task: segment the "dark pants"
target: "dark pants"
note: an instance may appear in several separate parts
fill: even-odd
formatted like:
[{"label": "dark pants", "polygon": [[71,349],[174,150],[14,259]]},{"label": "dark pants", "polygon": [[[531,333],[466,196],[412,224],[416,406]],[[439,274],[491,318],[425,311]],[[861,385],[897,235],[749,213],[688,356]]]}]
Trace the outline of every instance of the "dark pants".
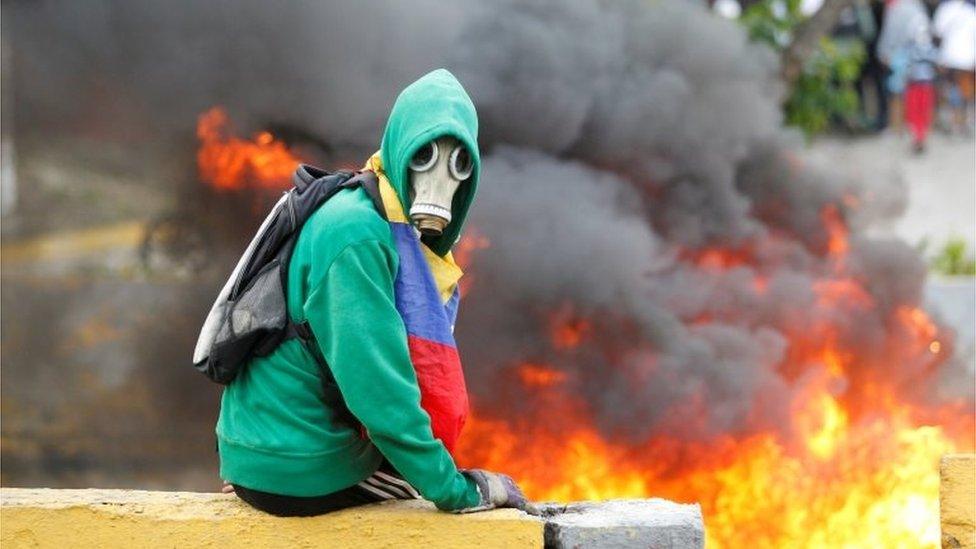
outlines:
[{"label": "dark pants", "polygon": [[273,515],[285,517],[302,516],[315,516],[351,507],[382,501],[380,497],[356,485],[325,496],[301,497],[280,495],[254,490],[238,485],[233,486],[238,497],[255,508]]},{"label": "dark pants", "polygon": [[273,515],[286,517],[293,516],[315,516],[351,507],[393,499],[416,499],[420,497],[416,490],[399,475],[388,463],[384,462],[374,474],[357,484],[328,495],[307,497],[281,495],[255,490],[234,483],[234,489],[238,497],[255,508]]}]

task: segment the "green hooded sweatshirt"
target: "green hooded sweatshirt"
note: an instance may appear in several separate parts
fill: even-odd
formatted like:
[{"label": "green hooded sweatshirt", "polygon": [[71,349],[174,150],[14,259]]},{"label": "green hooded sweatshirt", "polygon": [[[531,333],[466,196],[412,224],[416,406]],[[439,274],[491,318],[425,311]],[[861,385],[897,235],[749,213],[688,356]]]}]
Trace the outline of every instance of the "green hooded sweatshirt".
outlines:
[{"label": "green hooded sweatshirt", "polygon": [[[301,230],[290,265],[287,293],[289,314],[296,323],[307,320],[348,407],[367,430],[366,439],[325,403],[318,362],[298,340],[288,340],[268,356],[253,359],[223,393],[217,431],[221,478],[230,483],[265,492],[294,496],[323,496],[359,483],[376,471],[384,457],[427,499],[446,511],[478,505],[479,497],[475,483],[460,473],[444,445],[433,436],[429,415],[421,408],[418,382],[409,355],[405,325],[395,306],[394,286],[399,260],[389,225],[377,212],[364,189],[342,190],[312,215]],[[458,237],[476,189],[480,164],[477,143],[477,116],[470,98],[452,74],[442,69],[429,73],[405,89],[395,102],[383,137],[381,155],[387,175],[405,210],[409,211],[408,161],[421,144],[449,134],[466,144],[474,161],[473,175],[455,195],[451,221],[443,235],[426,243],[437,255],[445,256]]]}]

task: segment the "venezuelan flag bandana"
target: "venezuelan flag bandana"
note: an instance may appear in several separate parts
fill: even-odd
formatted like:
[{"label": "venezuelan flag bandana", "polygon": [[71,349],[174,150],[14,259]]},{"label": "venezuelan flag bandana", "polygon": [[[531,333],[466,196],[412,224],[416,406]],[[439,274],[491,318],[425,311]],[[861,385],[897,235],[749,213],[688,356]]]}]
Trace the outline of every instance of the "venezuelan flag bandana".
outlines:
[{"label": "venezuelan flag bandana", "polygon": [[375,173],[379,181],[379,188],[399,258],[399,268],[394,281],[395,302],[406,328],[410,357],[415,370],[421,394],[421,405],[430,417],[434,436],[443,442],[448,451],[452,453],[468,414],[469,405],[463,372],[453,333],[460,297],[458,281],[463,273],[454,261],[450,252],[443,257],[437,255],[421,241],[418,233],[404,212],[401,201],[384,173],[379,153],[370,158],[365,167]]}]

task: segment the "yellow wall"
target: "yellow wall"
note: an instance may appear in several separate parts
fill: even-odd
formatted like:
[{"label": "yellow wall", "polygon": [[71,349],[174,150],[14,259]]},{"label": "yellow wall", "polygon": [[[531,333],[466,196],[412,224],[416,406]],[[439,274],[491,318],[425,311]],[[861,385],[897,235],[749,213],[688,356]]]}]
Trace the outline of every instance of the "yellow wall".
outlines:
[{"label": "yellow wall", "polygon": [[80,548],[122,547],[129,549],[144,547],[234,547],[290,548],[309,547],[351,547],[355,549],[378,547],[543,547],[543,522],[513,509],[463,515],[437,512],[430,503],[419,501],[399,501],[351,509],[313,518],[278,518],[252,510],[232,495],[145,491],[17,489],[0,489],[0,544],[5,549],[25,547]]},{"label": "yellow wall", "polygon": [[942,540],[943,548],[952,549],[976,549],[976,527],[973,522],[976,518],[976,454],[959,454],[943,456],[941,467],[941,482],[940,497]]}]

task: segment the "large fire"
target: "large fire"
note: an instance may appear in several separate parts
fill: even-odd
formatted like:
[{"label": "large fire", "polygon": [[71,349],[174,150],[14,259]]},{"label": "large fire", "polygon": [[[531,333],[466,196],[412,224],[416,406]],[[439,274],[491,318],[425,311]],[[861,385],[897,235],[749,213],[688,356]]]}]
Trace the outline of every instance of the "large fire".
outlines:
[{"label": "large fire", "polygon": [[226,111],[216,106],[200,116],[197,126],[197,136],[201,144],[197,152],[197,161],[200,178],[220,190],[235,190],[247,186],[282,188],[288,184],[291,176],[300,160],[269,132],[259,132],[250,140],[233,136]]},{"label": "large fire", "polygon": [[[613,441],[600,434],[588,411],[588,404],[566,389],[570,374],[539,362],[513,356],[509,373],[534,396],[529,413],[515,418],[476,413],[470,420],[457,452],[459,464],[503,471],[515,477],[533,499],[560,501],[652,496],[702,504],[710,547],[931,547],[939,545],[938,460],[946,453],[973,450],[973,415],[964,402],[930,405],[921,397],[912,398],[912,383],[932,373],[949,349],[949,342],[923,309],[897,306],[887,321],[891,363],[885,368],[859,368],[865,358],[856,346],[842,343],[837,326],[826,320],[877,307],[865,281],[847,272],[848,228],[836,205],[828,205],[820,214],[828,239],[824,251],[831,267],[813,286],[817,306],[801,321],[780,327],[790,344],[778,369],[797,382],[791,393],[787,428],[743,435],[719,434],[706,441],[687,441],[673,436],[653,435],[640,442]],[[220,189],[237,189],[248,184],[283,189],[298,159],[268,133],[258,133],[251,141],[230,136],[225,113],[214,109],[200,117],[198,133],[202,143],[198,156],[201,179]],[[551,312],[547,331],[553,352],[572,350],[594,337],[592,327],[598,319],[579,318],[570,303]],[[683,251],[681,259],[714,274],[757,262],[751,249],[715,249]],[[465,292],[477,291],[477,253],[492,244],[476,229],[461,242],[455,255],[475,276],[466,275]],[[695,423],[695,411],[708,402],[690,402],[678,422]],[[767,280],[756,274],[752,290],[765,293]],[[713,322],[713,318],[690,319],[692,328]]]}]

